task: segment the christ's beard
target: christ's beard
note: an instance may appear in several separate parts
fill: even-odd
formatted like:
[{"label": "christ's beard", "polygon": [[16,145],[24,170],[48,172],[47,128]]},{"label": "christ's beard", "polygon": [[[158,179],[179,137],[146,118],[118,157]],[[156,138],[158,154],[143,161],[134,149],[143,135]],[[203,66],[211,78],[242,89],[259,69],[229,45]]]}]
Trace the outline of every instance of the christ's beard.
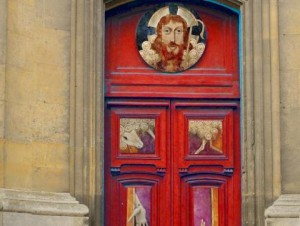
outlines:
[{"label": "christ's beard", "polygon": [[172,60],[176,60],[181,61],[182,59],[184,49],[184,45],[183,44],[179,45],[174,42],[169,42],[171,43],[167,44],[162,43],[162,55],[164,60],[167,61]]}]

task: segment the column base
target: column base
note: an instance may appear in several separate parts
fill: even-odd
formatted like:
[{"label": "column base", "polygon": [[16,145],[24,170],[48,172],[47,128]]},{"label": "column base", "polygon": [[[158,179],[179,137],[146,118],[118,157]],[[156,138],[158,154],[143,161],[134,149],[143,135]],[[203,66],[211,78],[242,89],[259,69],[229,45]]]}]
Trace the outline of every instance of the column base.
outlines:
[{"label": "column base", "polygon": [[273,205],[266,209],[265,214],[265,226],[300,226],[300,194],[291,194],[289,195],[281,195],[273,204]]},{"label": "column base", "polygon": [[6,189],[0,189],[0,226],[89,226],[88,213],[89,213],[88,208],[77,201],[70,194],[66,193],[37,192],[29,191]]}]

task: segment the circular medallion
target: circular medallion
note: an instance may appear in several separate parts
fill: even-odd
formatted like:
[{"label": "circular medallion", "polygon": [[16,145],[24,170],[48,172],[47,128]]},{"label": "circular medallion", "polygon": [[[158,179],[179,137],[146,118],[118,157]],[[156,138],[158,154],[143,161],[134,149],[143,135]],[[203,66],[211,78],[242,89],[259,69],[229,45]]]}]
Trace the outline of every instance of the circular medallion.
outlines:
[{"label": "circular medallion", "polygon": [[140,55],[147,64],[157,70],[164,72],[180,72],[188,69],[197,63],[201,57],[205,49],[206,39],[206,28],[203,22],[196,13],[192,13],[191,11],[181,6],[172,4],[152,11],[147,12],[141,19],[137,28],[137,43]]}]

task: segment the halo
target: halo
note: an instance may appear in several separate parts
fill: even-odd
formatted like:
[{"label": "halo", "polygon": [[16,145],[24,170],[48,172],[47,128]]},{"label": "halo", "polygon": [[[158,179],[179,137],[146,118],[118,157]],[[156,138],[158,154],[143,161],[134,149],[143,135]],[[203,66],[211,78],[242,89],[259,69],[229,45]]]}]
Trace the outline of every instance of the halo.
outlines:
[{"label": "halo", "polygon": [[148,23],[148,26],[155,27],[157,27],[158,22],[159,22],[162,17],[167,15],[170,14],[169,7],[167,6],[164,7],[158,10],[153,14]]},{"label": "halo", "polygon": [[[187,23],[188,28],[189,27],[193,26],[197,26],[198,23],[197,20],[193,14],[188,10],[182,7],[178,6],[177,15],[181,16]],[[170,14],[169,6],[166,6],[158,10],[153,14],[148,23],[148,26],[153,27],[157,27],[157,25],[161,18],[169,14]]]},{"label": "halo", "polygon": [[198,25],[197,19],[195,17],[190,11],[182,7],[178,6],[178,8],[177,15],[182,16],[180,17],[184,18],[187,23],[187,27],[194,26]]}]

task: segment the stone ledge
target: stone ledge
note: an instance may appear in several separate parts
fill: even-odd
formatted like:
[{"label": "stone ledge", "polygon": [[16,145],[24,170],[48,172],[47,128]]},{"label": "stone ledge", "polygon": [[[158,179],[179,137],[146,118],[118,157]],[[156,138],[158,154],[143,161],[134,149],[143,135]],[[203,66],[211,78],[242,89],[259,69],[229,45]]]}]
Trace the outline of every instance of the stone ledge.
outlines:
[{"label": "stone ledge", "polygon": [[85,205],[81,204],[73,197],[68,193],[39,192],[35,191],[28,191],[8,189],[0,189],[0,212],[8,212],[29,213],[37,215],[65,216],[83,217],[88,215],[89,211]]},{"label": "stone ledge", "polygon": [[272,206],[271,206],[265,210],[265,217],[268,218],[299,218],[299,222],[300,220],[300,194],[290,194],[286,195],[282,195],[274,202]]}]

